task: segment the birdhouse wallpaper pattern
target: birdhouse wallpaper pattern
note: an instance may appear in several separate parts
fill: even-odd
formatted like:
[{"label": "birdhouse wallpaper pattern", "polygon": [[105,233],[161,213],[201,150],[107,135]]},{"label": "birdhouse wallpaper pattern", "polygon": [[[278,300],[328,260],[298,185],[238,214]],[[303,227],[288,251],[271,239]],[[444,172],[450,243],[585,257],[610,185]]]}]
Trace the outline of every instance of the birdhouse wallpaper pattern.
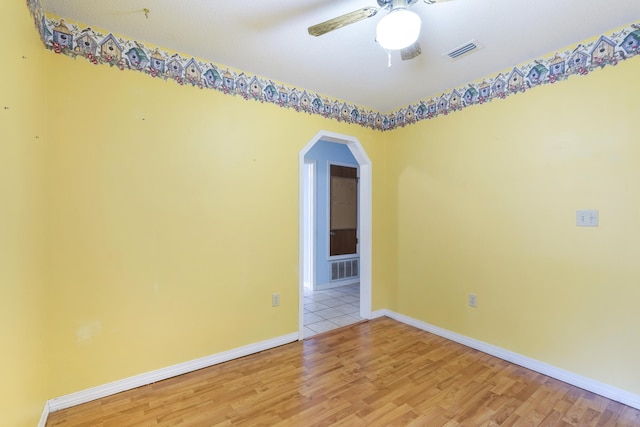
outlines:
[{"label": "birdhouse wallpaper pattern", "polygon": [[557,53],[551,58],[538,59],[485,79],[478,83],[473,83],[407,106],[391,113],[384,113],[371,110],[269,80],[202,59],[167,53],[157,48],[150,50],[141,41],[130,40],[59,19],[44,15],[40,0],[26,0],[41,36],[47,48],[57,53],[84,58],[94,64],[108,64],[121,70],[135,70],[156,78],[172,80],[181,85],[189,85],[217,91],[251,100],[276,104],[283,107],[380,130],[389,130],[441,115],[446,115],[470,106],[487,102],[525,91],[540,85],[549,84],[575,76],[585,75],[599,68],[616,65],[620,61],[640,56],[640,23],[635,23],[624,29],[608,35],[603,35],[593,42],[579,44],[573,48]]}]

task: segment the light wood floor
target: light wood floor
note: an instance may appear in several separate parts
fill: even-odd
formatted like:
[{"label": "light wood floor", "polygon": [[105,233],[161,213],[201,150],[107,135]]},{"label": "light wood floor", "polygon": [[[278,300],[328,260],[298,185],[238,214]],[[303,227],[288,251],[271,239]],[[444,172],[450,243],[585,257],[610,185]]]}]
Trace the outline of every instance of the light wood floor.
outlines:
[{"label": "light wood floor", "polygon": [[312,338],[215,366],[51,414],[47,426],[263,426],[487,426],[640,426],[640,411],[387,318],[380,318],[316,336]]}]

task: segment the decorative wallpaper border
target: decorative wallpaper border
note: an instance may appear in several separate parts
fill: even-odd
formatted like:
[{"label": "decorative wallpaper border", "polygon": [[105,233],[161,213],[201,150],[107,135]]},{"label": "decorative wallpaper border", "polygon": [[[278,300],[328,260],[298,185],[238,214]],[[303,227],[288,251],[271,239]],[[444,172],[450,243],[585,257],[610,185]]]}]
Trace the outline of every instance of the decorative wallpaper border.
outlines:
[{"label": "decorative wallpaper border", "polygon": [[97,32],[90,28],[80,29],[79,25],[47,17],[44,12],[40,0],[26,0],[45,46],[56,53],[83,58],[95,64],[108,64],[121,70],[130,69],[144,73],[154,78],[170,79],[181,85],[189,85],[218,91],[250,100],[275,104],[279,106],[383,131],[390,130],[457,111],[475,104],[481,104],[522,92],[543,84],[551,84],[574,75],[585,75],[596,69],[612,65],[640,54],[640,23],[634,23],[619,31],[599,37],[596,41],[581,43],[573,48],[557,53],[551,58],[537,59],[476,83],[456,88],[441,95],[412,104],[390,113],[378,112],[279,83],[195,58],[184,57],[179,54],[170,54],[157,48],[152,50],[140,42]]}]

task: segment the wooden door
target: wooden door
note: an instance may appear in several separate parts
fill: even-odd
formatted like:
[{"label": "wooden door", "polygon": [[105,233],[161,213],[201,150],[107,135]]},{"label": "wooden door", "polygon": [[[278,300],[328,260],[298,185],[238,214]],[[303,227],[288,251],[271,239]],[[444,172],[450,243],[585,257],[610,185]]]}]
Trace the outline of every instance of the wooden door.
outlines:
[{"label": "wooden door", "polygon": [[357,223],[358,213],[357,209],[358,203],[358,169],[354,167],[330,165],[330,256],[357,254],[357,249],[358,221]]}]

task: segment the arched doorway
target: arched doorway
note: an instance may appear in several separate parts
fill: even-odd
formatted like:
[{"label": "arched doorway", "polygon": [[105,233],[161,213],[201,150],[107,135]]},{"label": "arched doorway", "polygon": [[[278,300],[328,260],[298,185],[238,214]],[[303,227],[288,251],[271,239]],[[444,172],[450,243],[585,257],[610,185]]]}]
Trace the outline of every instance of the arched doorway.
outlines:
[{"label": "arched doorway", "polygon": [[313,240],[314,234],[311,230],[314,226],[316,214],[312,196],[315,165],[311,162],[305,162],[305,155],[318,143],[323,141],[345,145],[356,160],[359,171],[359,197],[358,201],[359,247],[359,270],[360,281],[359,294],[360,318],[369,319],[371,315],[371,256],[372,252],[371,209],[371,162],[357,138],[325,131],[321,131],[312,138],[299,153],[299,339],[304,339],[304,283],[314,276],[315,263],[313,254],[314,248]]}]

